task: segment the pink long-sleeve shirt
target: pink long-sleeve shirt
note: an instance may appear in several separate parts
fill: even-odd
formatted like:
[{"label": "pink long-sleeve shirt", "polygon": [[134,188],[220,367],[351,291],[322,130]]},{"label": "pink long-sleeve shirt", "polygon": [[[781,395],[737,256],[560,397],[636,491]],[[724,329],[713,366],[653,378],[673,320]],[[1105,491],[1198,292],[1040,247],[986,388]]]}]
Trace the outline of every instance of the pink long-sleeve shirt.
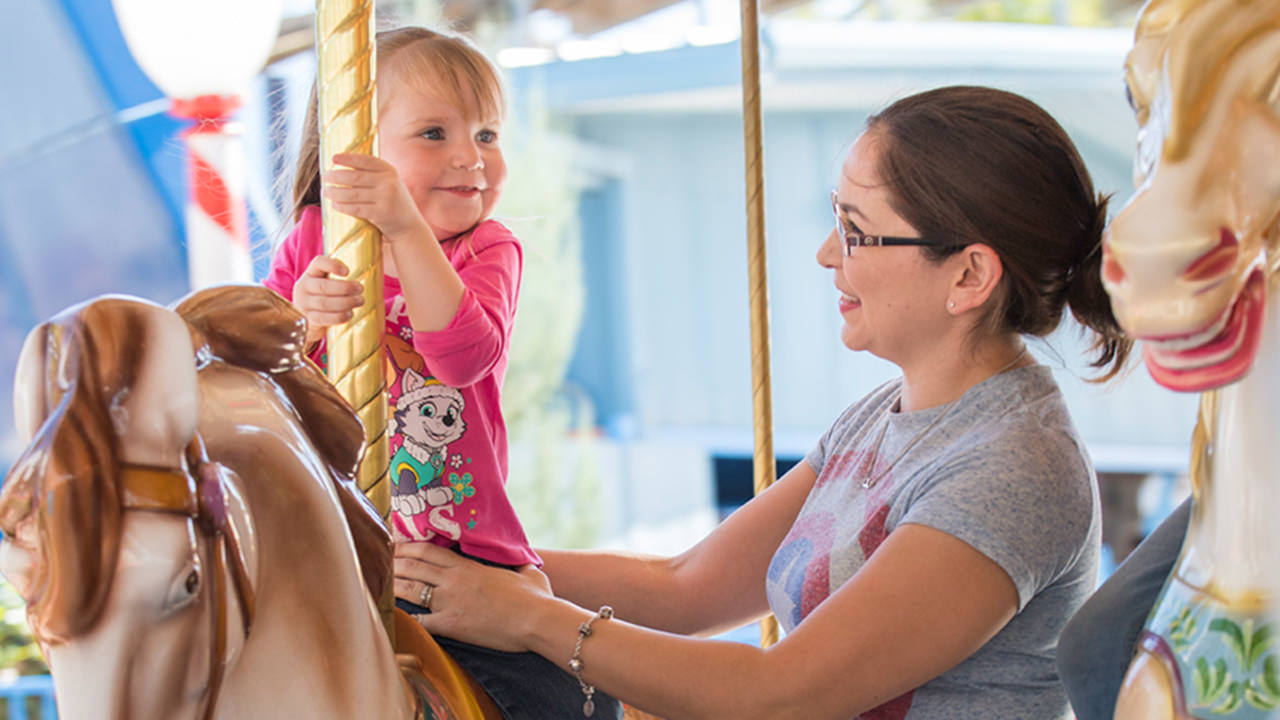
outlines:
[{"label": "pink long-sleeve shirt", "polygon": [[[392,492],[392,523],[397,539],[433,542],[445,546],[459,546],[464,553],[503,565],[539,564],[504,490],[508,467],[507,433],[499,402],[519,289],[522,266],[522,249],[514,235],[498,221],[486,220],[468,235],[441,245],[465,287],[459,309],[447,327],[434,333],[413,330],[398,278],[385,277],[386,361]],[[306,208],[295,228],[279,247],[264,285],[292,301],[293,287],[314,257],[323,253],[321,213],[315,206]],[[323,368],[326,357],[323,340],[311,355]]]}]

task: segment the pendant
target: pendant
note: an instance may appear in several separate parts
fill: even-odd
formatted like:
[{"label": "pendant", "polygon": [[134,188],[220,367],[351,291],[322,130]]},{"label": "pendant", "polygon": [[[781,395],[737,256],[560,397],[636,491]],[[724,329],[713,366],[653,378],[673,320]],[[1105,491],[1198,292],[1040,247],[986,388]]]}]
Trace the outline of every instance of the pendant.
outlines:
[{"label": "pendant", "polygon": [[587,699],[583,707],[584,716],[588,717],[592,717],[594,713],[595,707],[594,703],[592,699]]}]

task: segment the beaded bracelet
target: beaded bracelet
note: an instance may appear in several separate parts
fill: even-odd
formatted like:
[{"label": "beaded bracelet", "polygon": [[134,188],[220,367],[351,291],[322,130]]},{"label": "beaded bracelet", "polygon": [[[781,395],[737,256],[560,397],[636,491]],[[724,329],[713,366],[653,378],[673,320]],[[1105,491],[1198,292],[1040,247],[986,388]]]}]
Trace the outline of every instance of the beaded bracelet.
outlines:
[{"label": "beaded bracelet", "polygon": [[595,709],[593,698],[595,691],[594,686],[584,682],[581,673],[584,665],[581,659],[581,651],[584,640],[592,634],[592,626],[597,619],[611,619],[615,613],[609,605],[602,605],[595,615],[580,625],[578,632],[578,637],[572,655],[568,662],[568,666],[578,681],[585,698],[583,709],[584,717],[591,717]]}]

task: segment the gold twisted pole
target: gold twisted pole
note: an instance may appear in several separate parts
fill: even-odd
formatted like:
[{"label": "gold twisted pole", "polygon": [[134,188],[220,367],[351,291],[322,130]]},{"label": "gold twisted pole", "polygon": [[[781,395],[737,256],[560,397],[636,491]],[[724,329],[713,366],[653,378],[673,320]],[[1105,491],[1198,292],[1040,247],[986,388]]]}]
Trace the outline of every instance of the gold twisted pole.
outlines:
[{"label": "gold twisted pole", "polygon": [[[741,42],[747,224],[754,444],[753,468],[754,492],[758,495],[772,484],[776,476],[776,463],[773,444],[770,369],[770,343],[764,211],[764,189],[758,34],[758,8],[755,0],[741,0]],[[761,647],[768,647],[778,641],[778,627],[775,617],[769,616],[761,621]]]},{"label": "gold twisted pole", "polygon": [[[354,407],[364,426],[367,448],[359,469],[357,483],[385,520],[390,512],[390,484],[388,480],[387,404],[384,392],[384,355],[385,311],[380,232],[372,224],[336,211],[325,198],[322,203],[325,253],[343,262],[351,270],[348,278],[362,284],[364,301],[350,322],[330,328],[327,334],[328,374],[338,391]],[[342,152],[375,154],[377,128],[375,95],[374,0],[317,0],[316,33],[321,169],[331,170],[333,154]],[[393,596],[389,587],[378,603],[386,629],[391,633]]]}]

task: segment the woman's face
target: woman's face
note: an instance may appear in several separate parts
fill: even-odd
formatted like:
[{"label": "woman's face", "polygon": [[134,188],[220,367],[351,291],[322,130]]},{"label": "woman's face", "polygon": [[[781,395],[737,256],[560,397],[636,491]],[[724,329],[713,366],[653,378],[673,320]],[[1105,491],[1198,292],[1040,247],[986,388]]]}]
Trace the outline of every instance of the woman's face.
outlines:
[{"label": "woman's face", "polygon": [[[866,350],[901,366],[927,353],[950,323],[946,305],[951,277],[955,271],[948,262],[937,264],[926,259],[921,248],[909,246],[874,246],[853,248],[848,258],[843,255],[844,237],[834,226],[819,250],[817,259],[822,266],[834,269],[834,284],[839,293],[837,305],[844,322],[841,332],[842,341],[851,350]],[[836,190],[836,200],[846,218],[863,234],[880,236],[919,237],[920,233],[890,207],[890,196],[878,177],[880,141],[874,132],[863,134],[847,154]]]}]

